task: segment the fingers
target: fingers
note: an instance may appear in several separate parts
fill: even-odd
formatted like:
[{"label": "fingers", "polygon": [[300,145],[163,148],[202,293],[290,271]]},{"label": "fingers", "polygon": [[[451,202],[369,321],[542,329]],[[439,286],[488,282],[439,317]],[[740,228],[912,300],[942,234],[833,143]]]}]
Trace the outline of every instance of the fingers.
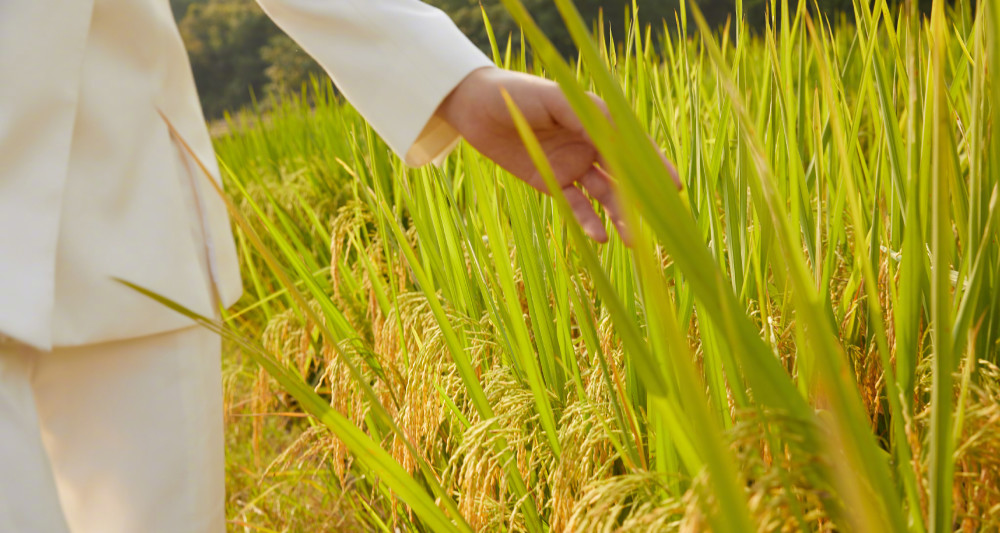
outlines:
[{"label": "fingers", "polygon": [[595,165],[582,177],[578,181],[581,187],[604,208],[619,234],[627,244],[629,240],[629,236],[625,222],[620,199],[615,189],[612,178],[601,168]]},{"label": "fingers", "polygon": [[[547,99],[546,106],[553,120],[560,126],[584,138],[589,145],[594,146],[579,117],[574,111],[559,86],[554,86]],[[667,170],[678,189],[683,188],[678,172],[671,162],[656,144],[653,138],[649,136],[650,142],[656,149],[666,170]],[[613,124],[613,120],[607,105],[600,97],[593,93],[588,93],[588,95],[604,116]],[[607,167],[601,155],[598,160],[602,167]]]},{"label": "fingers", "polygon": [[[580,136],[593,147],[594,144],[584,127],[581,120],[572,107],[561,88],[555,82],[550,82],[549,90],[544,92],[544,105],[554,123]],[[678,189],[683,188],[678,172],[671,162],[656,144],[653,138],[649,136],[650,143],[656,148],[662,162]],[[608,107],[604,100],[592,92],[588,92],[587,94],[600,111],[613,126],[614,122]],[[599,163],[606,168],[603,157],[599,156]]]},{"label": "fingers", "polygon": [[594,240],[603,243],[608,241],[608,234],[600,218],[594,210],[590,199],[585,195],[581,189],[573,185],[568,185],[562,191],[572,210],[575,217],[586,234]]},{"label": "fingers", "polygon": [[[615,190],[614,181],[602,168],[609,168],[602,155],[597,151],[580,118],[573,109],[565,95],[557,85],[553,83],[548,90],[543,92],[542,103],[554,125],[580,137],[594,152],[595,164],[580,175],[575,174],[580,171],[578,167],[572,169],[563,167],[568,173],[558,177],[560,164],[555,168],[559,181],[564,184],[563,193],[569,202],[575,216],[588,236],[602,243],[607,241],[608,235],[600,217],[595,213],[591,199],[596,200],[604,209],[627,246],[631,241],[620,200]],[[683,187],[675,167],[650,136],[650,143],[656,148],[664,167],[679,190]],[[607,104],[599,97],[592,93],[587,93],[597,108],[607,119],[613,128],[614,126]]]}]

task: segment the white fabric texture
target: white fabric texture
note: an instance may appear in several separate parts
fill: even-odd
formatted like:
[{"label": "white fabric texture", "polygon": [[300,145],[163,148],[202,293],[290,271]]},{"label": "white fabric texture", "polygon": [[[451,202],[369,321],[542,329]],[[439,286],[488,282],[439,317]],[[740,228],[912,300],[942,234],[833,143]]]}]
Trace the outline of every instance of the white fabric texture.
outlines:
[{"label": "white fabric texture", "polygon": [[[115,282],[114,278],[131,281],[206,316],[215,311],[209,287],[217,285],[223,305],[232,305],[242,292],[238,261],[225,206],[193,159],[202,161],[216,182],[220,178],[184,48],[167,0],[5,0],[0,4],[0,333],[41,349],[97,343],[157,333],[191,325],[188,319]],[[450,126],[431,117],[441,101],[473,70],[493,64],[439,11],[417,0],[260,0],[263,8],[331,74],[338,86],[394,150],[415,166],[439,157],[459,136]],[[192,151],[191,158],[169,134],[165,116]],[[195,263],[207,254],[212,280]],[[191,219],[202,221],[201,232],[190,232]]]},{"label": "white fabric texture", "polygon": [[33,359],[26,353],[19,350],[15,351],[12,343],[0,343],[0,481],[0,532],[22,532],[69,533],[59,504],[56,484],[42,440],[31,382]]},{"label": "white fabric texture", "polygon": [[0,531],[15,533],[222,533],[225,529],[223,424],[219,337],[206,330],[194,327],[146,337],[80,347],[59,348],[47,354],[22,345],[0,344]]}]

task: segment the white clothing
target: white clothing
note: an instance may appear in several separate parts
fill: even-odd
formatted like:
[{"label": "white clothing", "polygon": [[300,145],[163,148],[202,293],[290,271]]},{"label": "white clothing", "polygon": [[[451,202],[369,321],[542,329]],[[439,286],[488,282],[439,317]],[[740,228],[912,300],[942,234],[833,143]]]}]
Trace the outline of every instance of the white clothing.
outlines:
[{"label": "white clothing", "polygon": [[0,533],[220,533],[225,530],[223,424],[219,337],[205,329],[192,327],[151,336],[44,352],[22,345],[0,344]]}]

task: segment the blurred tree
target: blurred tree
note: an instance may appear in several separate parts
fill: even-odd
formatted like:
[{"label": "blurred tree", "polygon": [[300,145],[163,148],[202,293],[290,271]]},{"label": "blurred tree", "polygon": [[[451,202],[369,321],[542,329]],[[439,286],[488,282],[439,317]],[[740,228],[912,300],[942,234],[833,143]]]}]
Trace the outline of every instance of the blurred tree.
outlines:
[{"label": "blurred tree", "polygon": [[251,91],[261,96],[268,91],[298,91],[310,74],[322,72],[317,64],[289,38],[277,28],[252,0],[173,0],[175,4],[187,2],[186,10],[179,24],[182,37],[188,50],[204,111],[208,118],[219,118],[226,109],[234,109],[249,103]]},{"label": "blurred tree", "polygon": [[192,67],[205,113],[210,117],[217,117],[230,106],[246,101],[248,88],[260,93],[267,81],[265,73],[266,65],[259,52],[279,31],[269,19],[252,3],[239,0],[212,0],[206,3],[192,3],[180,23],[180,30],[190,55]]},{"label": "blurred tree", "polygon": [[175,20],[180,21],[186,14],[189,6],[194,3],[198,3],[200,0],[170,0],[171,7]]},{"label": "blurred tree", "polygon": [[264,88],[266,92],[279,94],[300,91],[305,84],[314,76],[325,76],[322,68],[291,39],[284,34],[272,35],[266,45],[261,48],[260,57],[266,65],[265,74],[268,81]]}]

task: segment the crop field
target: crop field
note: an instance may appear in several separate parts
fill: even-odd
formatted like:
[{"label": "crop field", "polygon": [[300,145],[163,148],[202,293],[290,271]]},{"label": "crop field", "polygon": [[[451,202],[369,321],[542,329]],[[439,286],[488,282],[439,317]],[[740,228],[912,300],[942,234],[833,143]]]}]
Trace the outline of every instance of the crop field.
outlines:
[{"label": "crop field", "polygon": [[[752,33],[737,14],[725,28],[706,28],[694,6],[682,7],[675,29],[634,17],[626,28],[595,27],[577,16],[569,0],[556,0],[580,52],[571,62],[555,51],[516,0],[504,0],[525,35],[496,35],[493,52],[497,64],[554,78],[562,85],[617,180],[629,215],[630,247],[616,236],[603,246],[586,240],[562,197],[542,196],[463,144],[441,167],[407,169],[326,81],[317,81],[301,94],[236,114],[216,143],[240,245],[247,295],[218,328],[227,339],[228,515],[233,531],[995,531],[1000,525],[1000,59],[1000,9],[995,1],[936,3],[928,15],[878,0],[854,2],[854,18],[832,17],[771,0],[767,30]],[[649,137],[678,166],[682,188],[665,173]],[[584,93],[591,90],[608,101],[609,120]],[[551,178],[543,158],[535,158],[542,175]]]}]

